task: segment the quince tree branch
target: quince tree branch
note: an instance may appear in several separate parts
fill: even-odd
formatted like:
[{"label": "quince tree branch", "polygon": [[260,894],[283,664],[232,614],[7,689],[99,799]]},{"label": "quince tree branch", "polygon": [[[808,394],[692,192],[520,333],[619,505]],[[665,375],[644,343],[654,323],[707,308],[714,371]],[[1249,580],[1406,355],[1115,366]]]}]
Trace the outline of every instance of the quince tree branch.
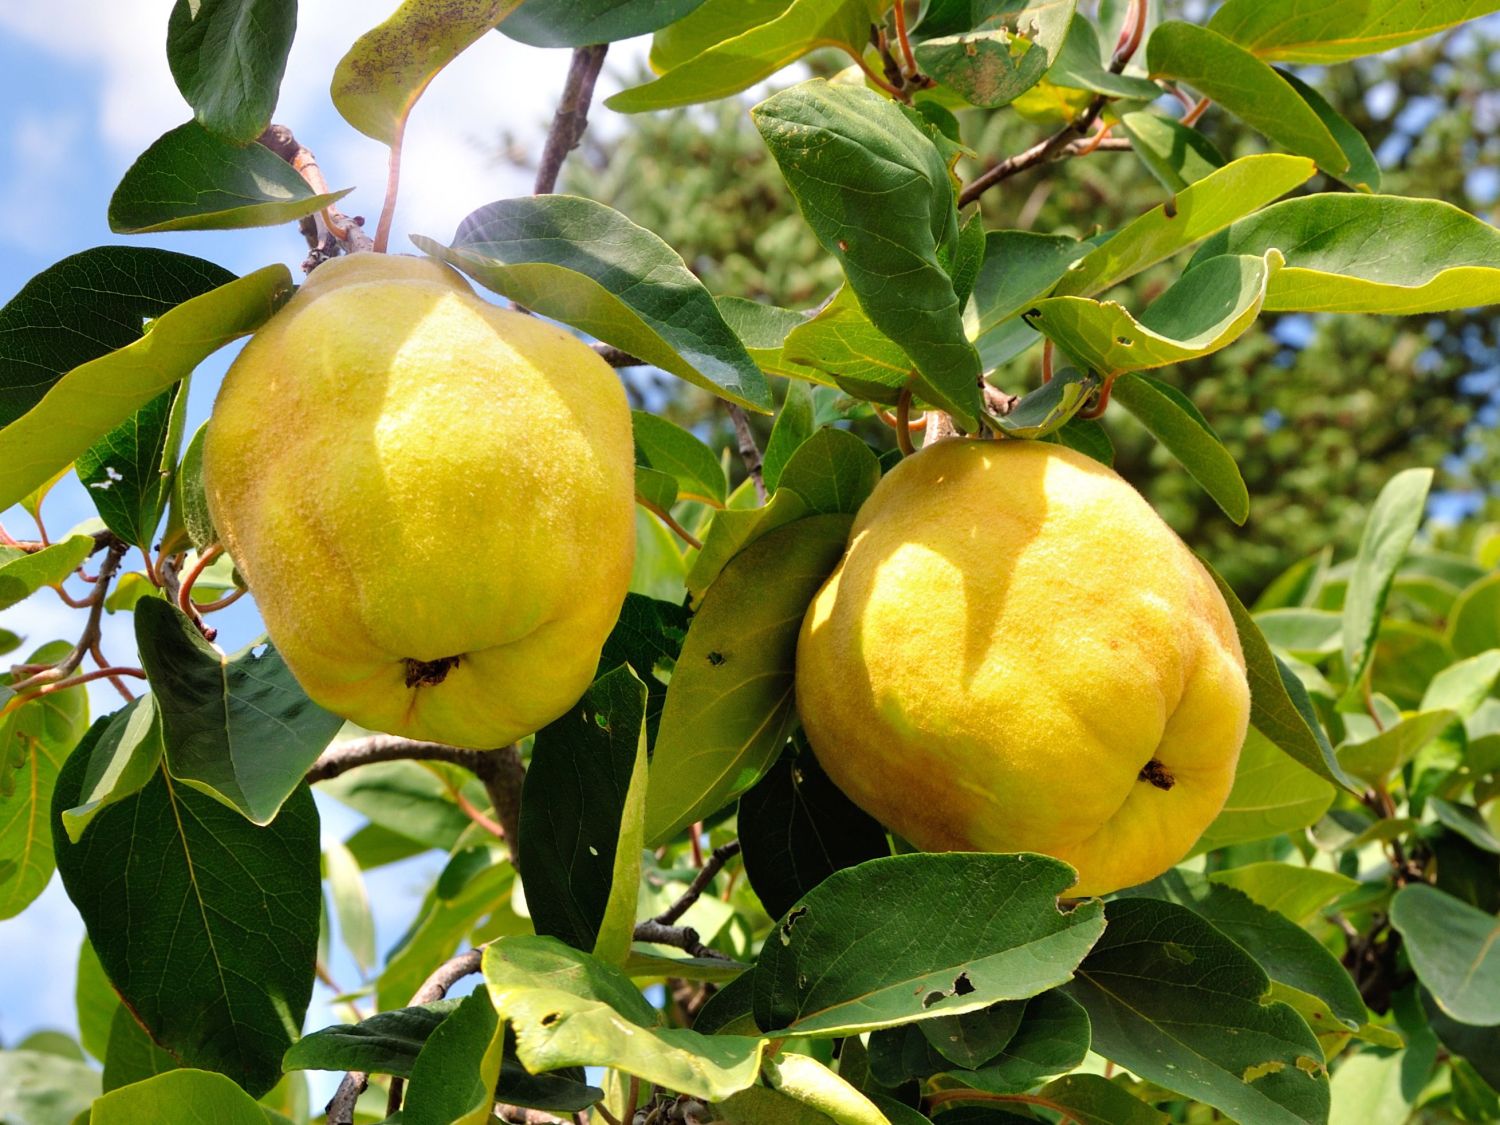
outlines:
[{"label": "quince tree branch", "polygon": [[[363,217],[346,217],[333,204],[315,215],[307,216],[300,220],[299,227],[308,243],[310,254],[303,264],[304,272],[309,272],[323,261],[340,254],[374,250],[373,240],[363,230]],[[257,141],[291,165],[316,194],[325,194],[330,190],[313,154],[297,140],[289,127],[272,123]]]},{"label": "quince tree branch", "polygon": [[587,118],[597,80],[608,48],[607,44],[579,47],[574,50],[564,89],[549,129],[534,186],[534,195],[554,193],[563,162],[569,153],[579,144],[587,126]]}]

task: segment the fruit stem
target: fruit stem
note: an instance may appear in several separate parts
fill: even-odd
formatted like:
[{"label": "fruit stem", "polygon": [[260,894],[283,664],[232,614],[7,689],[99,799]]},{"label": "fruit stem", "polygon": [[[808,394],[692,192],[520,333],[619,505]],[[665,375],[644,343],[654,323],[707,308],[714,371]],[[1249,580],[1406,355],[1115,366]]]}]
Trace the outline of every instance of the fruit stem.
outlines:
[{"label": "fruit stem", "polygon": [[374,252],[383,253],[387,250],[399,189],[400,168],[406,118],[402,117],[397,121],[389,153],[387,186],[373,245]]}]

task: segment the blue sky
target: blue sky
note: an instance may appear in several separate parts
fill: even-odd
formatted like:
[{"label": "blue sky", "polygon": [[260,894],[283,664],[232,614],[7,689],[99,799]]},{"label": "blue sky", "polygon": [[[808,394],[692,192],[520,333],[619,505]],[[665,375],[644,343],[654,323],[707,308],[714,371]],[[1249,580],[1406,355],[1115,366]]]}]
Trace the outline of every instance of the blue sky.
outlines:
[{"label": "blue sky", "polygon": [[[152,140],[191,116],[171,80],[163,52],[168,0],[59,0],[53,3],[0,3],[0,154],[0,305],[30,278],[64,256],[101,244],[134,242],[203,256],[239,273],[280,261],[299,274],[306,246],[293,226],[239,232],[166,234],[133,239],[110,234],[105,217],[109,196],[125,169]],[[447,241],[463,216],[483,203],[529,191],[530,175],[497,157],[508,135],[534,154],[566,73],[569,52],[529,49],[492,34],[438,76],[410,121],[392,250],[409,250],[408,231]],[[385,149],[345,125],[326,94],[333,68],[354,37],[396,6],[344,0],[304,2],[277,116],[313,151],[334,188],[355,187],[342,208],[375,221],[385,180]],[[0,923],[6,970],[0,973],[0,1044],[12,1044],[36,1028],[76,1029],[71,982],[83,927],[57,881],[22,917]],[[370,890],[377,904],[377,938],[382,949],[401,934],[428,884],[436,856],[373,873]],[[78,635],[83,616],[46,593],[0,614],[0,626],[24,635],[30,645]],[[80,485],[70,477],[48,499],[43,513],[54,537],[95,514]],[[231,348],[201,367],[191,387],[189,433],[206,418]],[[218,619],[225,649],[241,648],[261,631],[253,609],[236,607]],[[130,619],[121,615],[106,620],[105,648],[116,660],[134,657]],[[322,801],[325,835],[345,837],[360,820],[330,801]],[[626,73],[644,53],[644,43],[617,45],[612,57]],[[14,508],[0,519],[18,537],[33,533],[29,517]],[[308,1021],[310,1028],[333,1022],[321,987]],[[96,716],[120,706],[108,685],[91,695]],[[346,986],[358,976],[346,957],[333,968]],[[606,68],[601,97],[619,87]],[[598,110],[597,124],[608,129],[607,111]]]}]

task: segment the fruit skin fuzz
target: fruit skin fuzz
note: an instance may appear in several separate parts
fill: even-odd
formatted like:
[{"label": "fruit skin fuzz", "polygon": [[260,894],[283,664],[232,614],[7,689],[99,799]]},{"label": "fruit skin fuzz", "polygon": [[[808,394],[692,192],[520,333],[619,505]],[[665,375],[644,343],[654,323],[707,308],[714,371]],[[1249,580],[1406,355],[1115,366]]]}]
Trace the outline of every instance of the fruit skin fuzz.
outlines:
[{"label": "fruit skin fuzz", "polygon": [[274,643],[312,700],[366,728],[472,748],[504,746],[557,718],[585,692],[626,592],[634,558],[634,454],[628,405],[619,378],[589,347],[559,327],[483,302],[457,272],[431,259],[364,253],[326,262],[246,346],[225,377],[205,438],[204,471],[208,505],[222,540],[253,594]]},{"label": "fruit skin fuzz", "polygon": [[888,473],[857,516],[847,554],[810,606],[800,633],[796,674],[797,706],[809,740],[826,772],[855,802],[922,850],[1034,851],[1064,859],[1079,871],[1072,896],[1100,894],[1149,880],[1182,859],[1226,802],[1249,718],[1249,692],[1237,632],[1225,602],[1202,565],[1140,495],[1111,469],[1065,447],[1041,442],[949,440],[925,448]]}]

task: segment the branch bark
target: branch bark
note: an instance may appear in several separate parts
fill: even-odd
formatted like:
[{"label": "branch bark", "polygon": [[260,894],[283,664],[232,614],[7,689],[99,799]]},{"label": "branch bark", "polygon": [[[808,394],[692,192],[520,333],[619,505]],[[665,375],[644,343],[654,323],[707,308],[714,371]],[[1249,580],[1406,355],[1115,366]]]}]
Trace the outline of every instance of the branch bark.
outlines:
[{"label": "branch bark", "polygon": [[[374,250],[374,241],[363,231],[363,217],[349,218],[332,205],[322,211],[299,220],[299,228],[307,241],[310,253],[303,264],[304,272],[309,272],[324,261],[339,254]],[[257,141],[294,167],[315,193],[326,194],[330,190],[313,154],[297,140],[291,129],[283,125],[272,123]]]},{"label": "branch bark", "polygon": [[759,501],[764,504],[768,497],[763,474],[763,457],[757,445],[746,414],[741,406],[732,402],[725,404],[736,433],[739,454],[753,483]]},{"label": "branch bark", "polygon": [[734,840],[715,849],[686,890],[671,906],[653,919],[655,923],[666,926],[674,925],[682,916],[701,896],[703,892],[731,859],[741,853],[740,840]]},{"label": "branch bark", "polygon": [[587,127],[587,118],[597,80],[608,48],[607,44],[579,47],[574,50],[565,86],[546,139],[534,186],[534,194],[549,194],[555,191],[562,166],[567,156],[579,143]]}]

